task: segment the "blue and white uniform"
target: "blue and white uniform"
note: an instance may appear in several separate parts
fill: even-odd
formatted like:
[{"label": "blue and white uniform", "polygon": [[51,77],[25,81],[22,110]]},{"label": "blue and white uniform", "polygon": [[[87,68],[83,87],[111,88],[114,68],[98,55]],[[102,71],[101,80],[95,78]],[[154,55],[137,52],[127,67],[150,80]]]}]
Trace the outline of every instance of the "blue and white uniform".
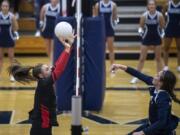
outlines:
[{"label": "blue and white uniform", "polygon": [[173,0],[170,0],[168,4],[167,17],[167,22],[165,32],[165,36],[171,38],[175,37],[176,39],[177,37],[180,38],[180,1],[178,4],[174,4]]},{"label": "blue and white uniform", "polygon": [[147,10],[143,15],[145,18],[144,35],[143,33],[142,40],[142,45],[152,45],[156,46],[157,45],[161,45],[162,41],[161,40],[161,35],[160,31],[161,31],[159,24],[159,19],[160,15],[163,15],[158,11],[157,10],[154,14],[150,14],[149,10],[148,12]]},{"label": "blue and white uniform", "polygon": [[[146,135],[175,135],[175,129],[177,128],[179,120],[177,116],[176,116],[171,113],[172,109],[172,101],[171,97],[168,92],[167,92],[164,90],[156,90],[156,89],[152,82],[153,81],[153,77],[143,74],[140,72],[130,67],[128,67],[126,71],[128,73],[135,77],[136,77],[144,82],[148,85],[149,85],[149,91],[151,98],[149,105],[149,122],[145,124],[144,124],[132,132],[127,135],[131,135],[135,132],[143,131],[145,134]],[[164,72],[166,72],[165,70]]]},{"label": "blue and white uniform", "polygon": [[106,37],[110,37],[114,36],[114,22],[112,17],[113,11],[113,6],[114,4],[112,0],[108,0],[110,1],[108,3],[104,3],[104,1],[102,0],[99,2],[99,14],[103,16],[105,21],[105,25]]},{"label": "blue and white uniform", "polygon": [[50,38],[50,39],[54,37],[54,33],[55,23],[56,18],[60,11],[60,5],[58,4],[54,7],[52,7],[51,3],[47,3],[45,6],[45,11],[44,24],[42,28],[42,32],[41,35],[45,38]]},{"label": "blue and white uniform", "polygon": [[12,22],[13,14],[9,12],[7,15],[4,15],[1,11],[0,13],[0,47],[4,48],[8,48],[13,47],[15,46],[15,42],[13,37]]}]

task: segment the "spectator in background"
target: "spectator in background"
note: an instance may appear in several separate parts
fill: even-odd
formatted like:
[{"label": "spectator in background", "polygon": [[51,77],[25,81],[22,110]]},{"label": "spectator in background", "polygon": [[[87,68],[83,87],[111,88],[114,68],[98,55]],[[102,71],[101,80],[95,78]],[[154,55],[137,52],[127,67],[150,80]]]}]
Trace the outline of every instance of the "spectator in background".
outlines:
[{"label": "spectator in background", "polygon": [[[8,53],[9,60],[11,65],[13,63],[14,55],[15,39],[18,39],[19,37],[18,33],[17,32],[18,28],[18,24],[15,16],[9,11],[10,7],[9,3],[7,0],[3,0],[1,4],[0,21],[0,74],[2,69],[3,63],[4,49],[7,49]],[[14,79],[12,75],[10,78],[10,81],[14,81]]]},{"label": "spectator in background", "polygon": [[41,34],[43,37],[46,45],[47,51],[48,56],[50,57],[50,61],[52,61],[53,42],[54,33],[55,23],[56,18],[60,11],[60,7],[59,0],[50,0],[50,3],[45,4],[42,8],[41,10],[40,17],[40,24]]},{"label": "spectator in background", "polygon": [[96,16],[100,15],[104,17],[105,23],[105,28],[106,34],[105,32],[107,44],[108,45],[109,53],[110,64],[112,65],[114,62],[114,49],[113,45],[114,39],[114,24],[116,23],[114,23],[117,19],[117,5],[111,0],[101,0],[97,3],[96,4],[94,8],[94,16]]},{"label": "spectator in background", "polygon": [[38,37],[40,36],[40,11],[43,5],[47,4],[50,0],[34,0],[35,13],[36,21],[36,31],[35,36]]},{"label": "spectator in background", "polygon": [[[152,46],[154,50],[155,54],[155,58],[157,65],[157,72],[161,71],[163,67],[163,62],[161,56],[161,49],[162,39],[160,38],[163,38],[164,34],[165,21],[163,16],[160,12],[156,10],[156,4],[155,0],[148,0],[147,9],[147,11],[141,16],[140,21],[140,26],[138,30],[138,32],[142,38],[142,43],[141,47],[140,54],[139,62],[137,68],[138,71],[142,71],[147,55],[149,48]],[[133,84],[137,82],[137,78],[133,78],[131,81],[132,85]]]}]

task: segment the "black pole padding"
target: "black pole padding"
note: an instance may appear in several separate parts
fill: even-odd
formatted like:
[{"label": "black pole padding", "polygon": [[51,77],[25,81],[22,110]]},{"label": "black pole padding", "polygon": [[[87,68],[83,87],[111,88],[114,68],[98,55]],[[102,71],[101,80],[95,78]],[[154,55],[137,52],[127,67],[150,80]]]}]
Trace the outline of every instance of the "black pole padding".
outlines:
[{"label": "black pole padding", "polygon": [[78,125],[72,125],[71,128],[71,135],[82,135],[83,129],[82,131],[82,126],[81,125],[77,126]]}]

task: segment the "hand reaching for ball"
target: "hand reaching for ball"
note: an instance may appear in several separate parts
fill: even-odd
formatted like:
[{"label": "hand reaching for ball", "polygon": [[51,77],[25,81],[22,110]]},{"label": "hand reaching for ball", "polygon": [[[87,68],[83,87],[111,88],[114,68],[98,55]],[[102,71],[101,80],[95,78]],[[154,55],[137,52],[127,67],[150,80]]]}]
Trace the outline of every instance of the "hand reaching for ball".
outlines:
[{"label": "hand reaching for ball", "polygon": [[118,69],[125,70],[123,71],[127,70],[127,66],[119,64],[113,64],[111,67],[111,72],[114,72],[118,70]]},{"label": "hand reaching for ball", "polygon": [[68,52],[69,52],[73,43],[75,38],[76,38],[76,35],[72,35],[69,39],[64,39],[66,38],[60,37],[58,38]]}]

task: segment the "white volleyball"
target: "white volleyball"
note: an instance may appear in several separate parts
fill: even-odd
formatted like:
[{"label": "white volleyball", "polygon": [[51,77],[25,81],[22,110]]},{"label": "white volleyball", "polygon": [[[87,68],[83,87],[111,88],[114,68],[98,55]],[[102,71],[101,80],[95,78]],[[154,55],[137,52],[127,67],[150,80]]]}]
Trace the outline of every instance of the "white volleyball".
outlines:
[{"label": "white volleyball", "polygon": [[55,31],[54,29],[55,35],[59,38],[63,38],[67,39],[67,38],[72,36],[73,34],[73,29],[71,25],[67,22],[63,22],[65,21],[58,23],[55,27]]}]

